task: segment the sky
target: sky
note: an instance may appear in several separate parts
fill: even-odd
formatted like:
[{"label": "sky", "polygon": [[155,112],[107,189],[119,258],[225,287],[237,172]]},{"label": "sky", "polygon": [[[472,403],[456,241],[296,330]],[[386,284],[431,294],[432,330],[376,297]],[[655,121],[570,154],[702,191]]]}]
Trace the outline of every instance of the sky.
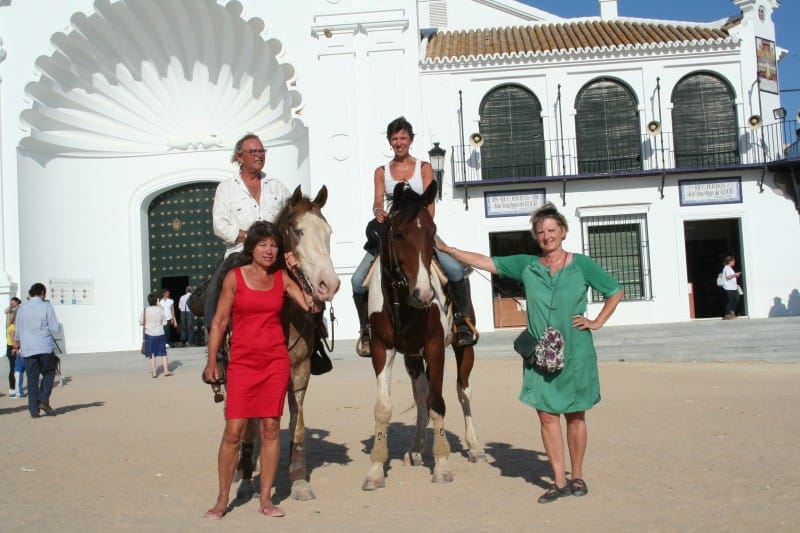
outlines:
[{"label": "sky", "polygon": [[[788,53],[778,64],[778,76],[782,105],[787,111],[787,119],[795,118],[800,110],[800,32],[797,27],[797,21],[800,21],[800,0],[780,0],[780,7],[773,13],[773,20],[776,25],[776,36],[777,46],[787,49]],[[618,16],[704,22],[710,22],[738,14],[739,10],[731,0],[618,0]],[[598,0],[520,0],[524,3],[565,18],[591,16],[599,16],[600,10]],[[787,89],[797,89],[797,91],[784,91]]]}]

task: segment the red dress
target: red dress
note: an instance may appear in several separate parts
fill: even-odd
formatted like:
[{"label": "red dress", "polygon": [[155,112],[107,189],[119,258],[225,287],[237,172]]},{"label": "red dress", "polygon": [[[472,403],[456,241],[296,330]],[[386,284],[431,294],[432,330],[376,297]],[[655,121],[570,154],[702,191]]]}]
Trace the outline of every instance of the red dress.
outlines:
[{"label": "red dress", "polygon": [[236,287],[232,311],[233,316],[230,355],[227,374],[225,418],[230,419],[277,417],[282,416],[290,375],[290,360],[280,319],[280,314],[284,298],[283,276],[280,271],[275,275],[272,290],[253,290],[247,286],[240,268],[235,268]]}]

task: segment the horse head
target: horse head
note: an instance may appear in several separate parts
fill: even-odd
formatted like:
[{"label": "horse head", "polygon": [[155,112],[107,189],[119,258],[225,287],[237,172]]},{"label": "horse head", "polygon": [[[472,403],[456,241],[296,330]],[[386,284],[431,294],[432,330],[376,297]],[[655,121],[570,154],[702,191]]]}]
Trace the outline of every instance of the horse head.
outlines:
[{"label": "horse head", "polygon": [[276,219],[276,224],[282,238],[284,251],[292,251],[299,264],[299,282],[306,292],[310,293],[315,300],[331,301],[340,287],[340,280],[334,269],[330,254],[330,243],[331,229],[321,211],[327,200],[327,188],[323,184],[313,201],[303,195],[300,186],[296,188]]},{"label": "horse head", "polygon": [[427,206],[435,200],[437,188],[436,182],[432,182],[420,196],[404,183],[399,184],[394,188],[392,204],[388,216],[388,223],[381,253],[382,268],[386,274],[386,278],[396,289],[405,288],[407,292],[407,301],[410,306],[417,308],[428,308],[434,297],[434,290],[431,281],[431,263],[433,255],[436,228]]}]

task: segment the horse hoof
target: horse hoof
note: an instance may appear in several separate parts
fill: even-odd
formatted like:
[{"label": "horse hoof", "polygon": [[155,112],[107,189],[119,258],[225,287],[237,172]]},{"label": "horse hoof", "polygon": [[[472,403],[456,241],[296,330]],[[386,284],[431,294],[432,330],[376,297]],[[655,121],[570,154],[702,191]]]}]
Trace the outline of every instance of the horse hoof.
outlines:
[{"label": "horse hoof", "polygon": [[421,453],[417,452],[405,452],[403,460],[405,466],[420,466],[423,464],[422,457]]},{"label": "horse hoof", "polygon": [[434,473],[432,477],[432,483],[451,483],[454,479],[452,472],[440,472],[438,473]]},{"label": "horse hoof", "polygon": [[316,499],[314,494],[308,482],[304,480],[300,480],[292,482],[291,493],[291,497],[296,500],[303,501],[308,501]]},{"label": "horse hoof", "polygon": [[237,490],[236,497],[237,500],[244,501],[250,500],[256,492],[255,484],[252,479],[248,478],[249,479],[242,479],[242,480]]},{"label": "horse hoof", "polygon": [[372,491],[381,488],[385,488],[385,479],[371,479],[367,478],[364,482],[362,486],[362,491]]},{"label": "horse hoof", "polygon": [[482,451],[478,452],[468,451],[468,460],[473,463],[482,462],[488,462],[485,452]]}]

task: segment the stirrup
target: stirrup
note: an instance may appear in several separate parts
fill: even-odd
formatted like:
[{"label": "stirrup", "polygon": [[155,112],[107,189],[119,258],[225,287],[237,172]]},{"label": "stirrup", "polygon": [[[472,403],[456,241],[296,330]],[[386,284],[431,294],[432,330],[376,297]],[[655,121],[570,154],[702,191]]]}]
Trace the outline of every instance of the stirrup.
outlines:
[{"label": "stirrup", "polygon": [[368,328],[363,328],[359,331],[359,335],[356,346],[356,353],[361,357],[371,357],[371,341]]},{"label": "stirrup", "polygon": [[456,319],[453,324],[453,332],[455,339],[455,345],[458,347],[465,347],[474,345],[478,342],[479,334],[468,317]]}]

